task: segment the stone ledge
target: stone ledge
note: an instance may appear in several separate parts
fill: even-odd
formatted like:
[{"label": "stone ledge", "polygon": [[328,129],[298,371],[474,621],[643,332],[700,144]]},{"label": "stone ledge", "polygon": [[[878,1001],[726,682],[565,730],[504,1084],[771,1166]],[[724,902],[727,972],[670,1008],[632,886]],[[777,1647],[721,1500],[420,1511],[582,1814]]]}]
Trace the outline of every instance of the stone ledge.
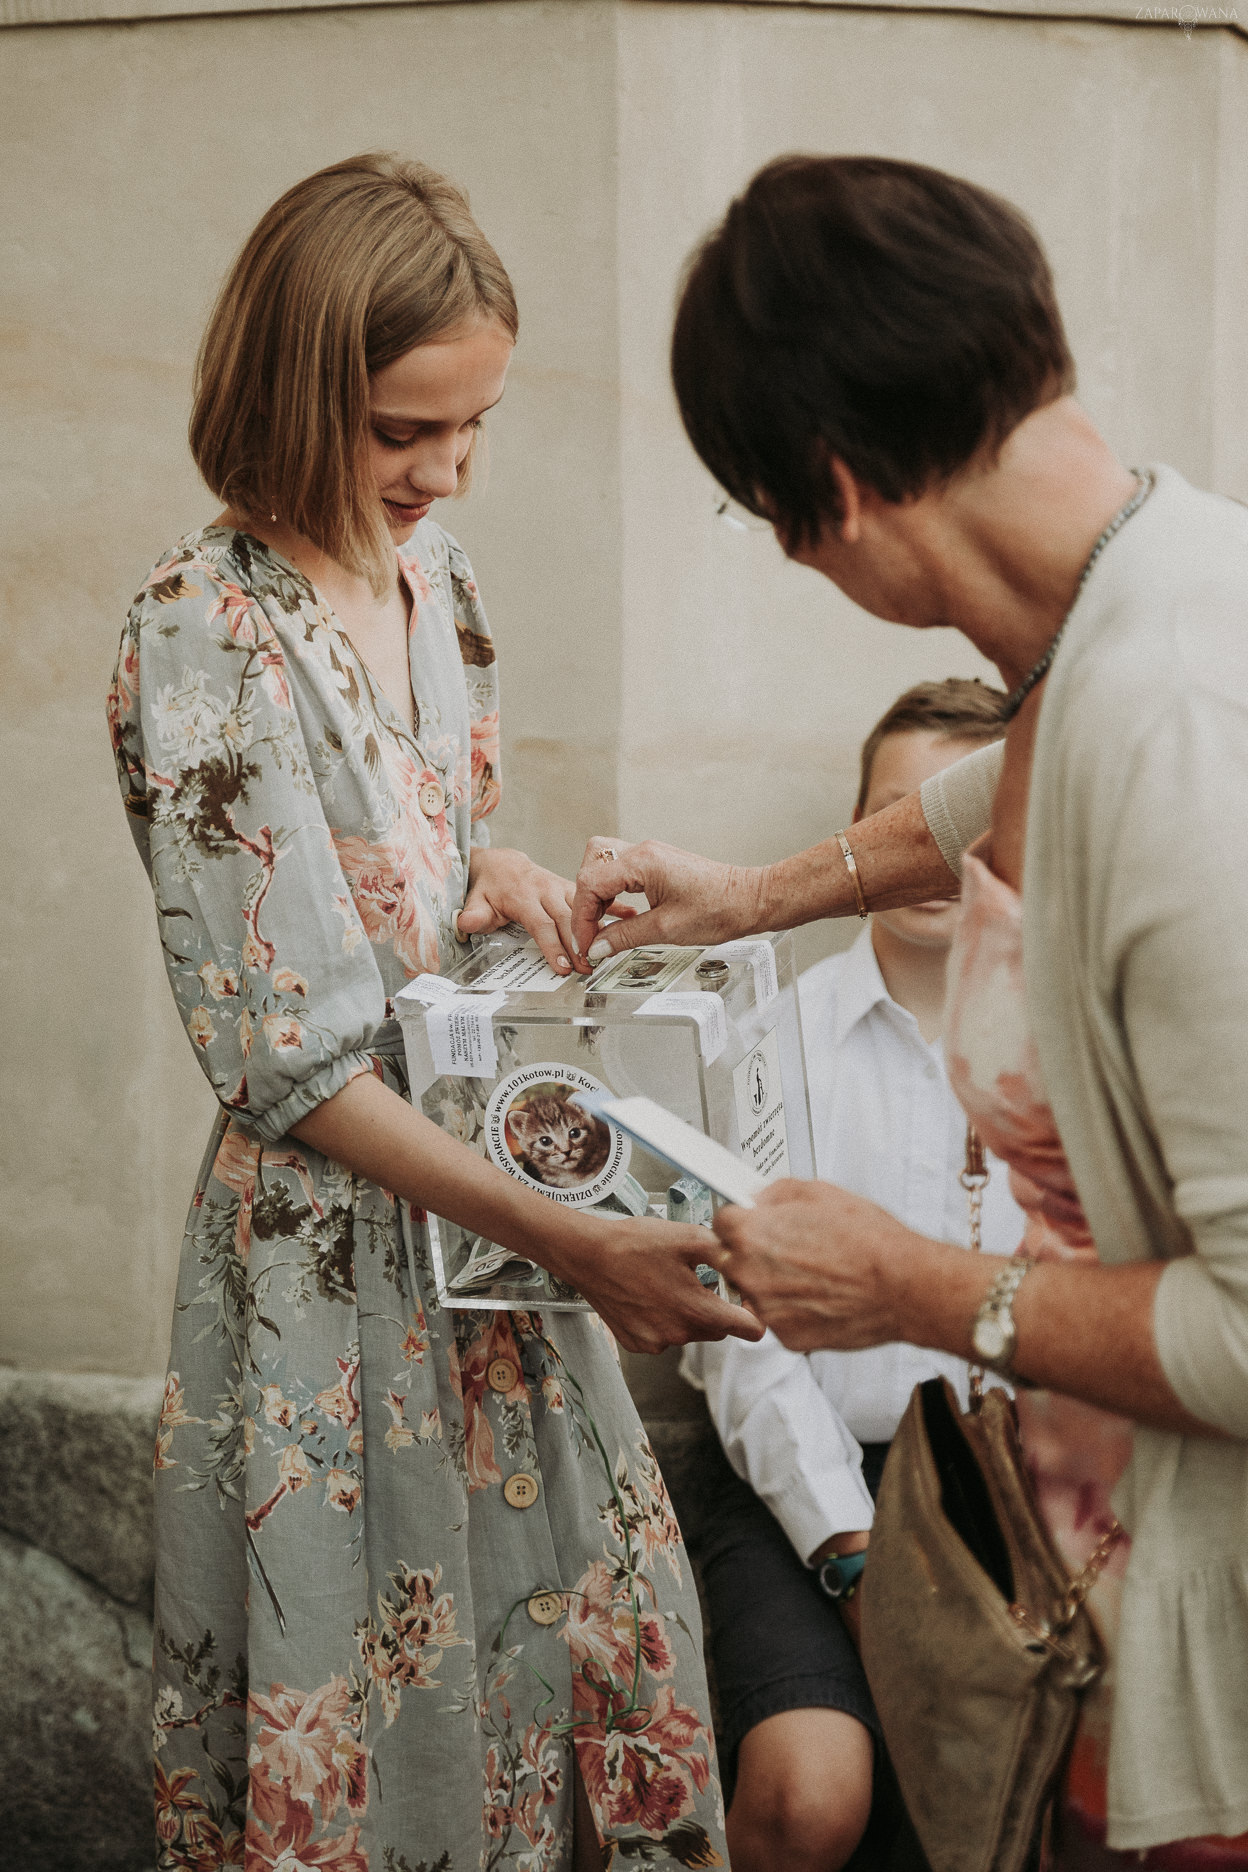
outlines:
[{"label": "stone ledge", "polygon": [[[697,0],[701,3],[731,8],[740,4],[841,8],[853,10],[979,14],[1004,18],[1080,20],[1174,30],[1182,10],[1193,27],[1214,28],[1248,37],[1248,17],[1241,23],[1235,5],[1206,4],[1165,8],[1091,0],[956,0],[830,0]],[[89,23],[131,23],[148,20],[277,12],[302,12],[360,6],[446,4],[448,0],[0,0],[0,28]],[[506,4],[509,0],[452,0],[459,4]],[[624,0],[625,4],[665,4],[668,0]],[[563,4],[588,4],[591,0],[562,0]]]},{"label": "stone ledge", "polygon": [[154,1860],[150,1751],[150,1671],[152,1627],[145,1613],[116,1603],[57,1559],[0,1532],[0,1794],[4,1862],[24,1872],[149,1872]]},{"label": "stone ledge", "polygon": [[152,1466],[156,1424],[163,1390],[161,1379],[129,1379],[104,1375],[25,1372],[0,1367],[0,1527],[58,1560],[128,1606],[149,1606],[152,1586]]}]

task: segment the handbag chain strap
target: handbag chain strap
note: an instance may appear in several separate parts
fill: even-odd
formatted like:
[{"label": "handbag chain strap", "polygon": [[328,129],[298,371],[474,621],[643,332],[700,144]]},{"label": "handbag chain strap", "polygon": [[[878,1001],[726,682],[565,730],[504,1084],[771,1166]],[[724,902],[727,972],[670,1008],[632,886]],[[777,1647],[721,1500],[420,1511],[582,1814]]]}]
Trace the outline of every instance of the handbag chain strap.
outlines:
[{"label": "handbag chain strap", "polygon": [[[1125,1537],[1125,1530],[1115,1516],[1084,1565],[1071,1582],[1062,1605],[1055,1629],[1062,1632],[1072,1623],[1105,1567],[1113,1550]],[[982,1252],[982,1223],[983,1193],[990,1176],[983,1144],[973,1124],[967,1121],[965,1166],[958,1179],[967,1194],[970,1247],[973,1252]],[[976,1412],[983,1406],[985,1367],[972,1364],[969,1368],[969,1399],[972,1412]]]},{"label": "handbag chain strap", "polygon": [[[969,1223],[969,1243],[972,1253],[982,1252],[982,1222],[983,1192],[989,1180],[989,1171],[982,1142],[973,1123],[968,1120],[966,1131],[965,1165],[958,1179],[967,1195]],[[985,1370],[984,1366],[973,1364],[969,1366],[969,1399],[971,1412],[978,1412],[983,1402]]]},{"label": "handbag chain strap", "polygon": [[1059,1628],[1063,1629],[1071,1623],[1098,1580],[1116,1546],[1126,1538],[1125,1529],[1115,1516],[1081,1570],[1072,1581],[1063,1604]]}]

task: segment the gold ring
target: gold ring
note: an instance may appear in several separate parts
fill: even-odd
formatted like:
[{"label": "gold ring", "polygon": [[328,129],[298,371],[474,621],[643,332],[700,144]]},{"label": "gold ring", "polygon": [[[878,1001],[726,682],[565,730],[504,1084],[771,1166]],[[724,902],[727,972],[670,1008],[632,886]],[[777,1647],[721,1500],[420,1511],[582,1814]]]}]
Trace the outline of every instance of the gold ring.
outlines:
[{"label": "gold ring", "polygon": [[614,862],[618,860],[618,853],[613,846],[608,845],[599,850],[596,856],[597,860]]}]

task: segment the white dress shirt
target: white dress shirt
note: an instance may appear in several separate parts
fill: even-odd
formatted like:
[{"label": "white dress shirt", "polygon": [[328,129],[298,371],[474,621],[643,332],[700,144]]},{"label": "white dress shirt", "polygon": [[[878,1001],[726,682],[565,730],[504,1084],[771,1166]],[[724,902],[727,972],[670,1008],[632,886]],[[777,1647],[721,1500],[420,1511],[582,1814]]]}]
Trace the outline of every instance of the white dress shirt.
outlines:
[{"label": "white dress shirt", "polygon": [[[882,1206],[915,1232],[966,1247],[969,1243],[967,1197],[958,1180],[965,1163],[966,1119],[946,1080],[940,1044],[925,1041],[913,1016],[890,998],[866,927],[851,949],[805,971],[799,985],[817,1174]],[[861,1443],[891,1440],[915,1384],[940,1373],[949,1376],[965,1407],[968,1381],[964,1360],[900,1343],[852,1352],[791,1353],[769,1332],[758,1345],[731,1340],[686,1346],[681,1375],[704,1392],[728,1459],[776,1516],[804,1561],[833,1534],[871,1527],[874,1507],[861,1474]],[[982,1229],[985,1252],[1011,1255],[1022,1240],[1025,1218],[1008,1191],[1006,1167],[990,1156]]]}]

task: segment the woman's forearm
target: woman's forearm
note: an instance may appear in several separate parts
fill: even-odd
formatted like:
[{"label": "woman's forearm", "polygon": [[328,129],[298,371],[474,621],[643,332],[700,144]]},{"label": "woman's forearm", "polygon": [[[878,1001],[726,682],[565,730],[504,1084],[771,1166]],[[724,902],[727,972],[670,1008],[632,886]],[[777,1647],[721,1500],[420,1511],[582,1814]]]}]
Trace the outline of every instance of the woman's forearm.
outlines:
[{"label": "woman's forearm", "polygon": [[294,1126],[293,1134],[348,1170],[377,1183],[397,1197],[432,1212],[519,1253],[562,1277],[586,1236],[584,1217],[531,1191],[441,1129],[373,1075],[363,1073]]},{"label": "woman's forearm", "polygon": [[[956,897],[960,883],[942,856],[925,818],[917,792],[852,826],[847,833],[869,908],[883,910],[933,899]],[[840,843],[834,838],[764,868],[760,888],[759,930],[783,930],[820,918],[854,915],[859,907]]]},{"label": "woman's forearm", "polygon": [[655,1353],[673,1345],[732,1336],[757,1341],[763,1330],[753,1315],[707,1291],[694,1272],[712,1246],[706,1230],[647,1217],[607,1219],[559,1203],[531,1190],[440,1129],[371,1074],[361,1074],[294,1126],[294,1136],[354,1173],[371,1180],[400,1199],[452,1221],[535,1262],[579,1290],[628,1351]]},{"label": "woman's forearm", "polygon": [[[795,927],[817,919],[855,915],[859,907],[841,846],[835,837],[772,865],[752,868],[720,863],[653,841],[619,847],[592,840],[578,877],[570,931],[578,966],[583,971],[615,951],[651,943],[710,943]],[[957,895],[960,883],[942,856],[915,794],[854,825],[847,834],[870,909],[884,909]],[[635,917],[604,926],[601,920],[615,910],[615,898],[627,894],[643,894],[651,907]]]},{"label": "woman's forearm", "polygon": [[[783,1344],[798,1351],[863,1349],[900,1340],[973,1361],[972,1324],[994,1280],[1010,1263],[919,1235],[878,1206],[842,1188],[820,1182],[785,1181],[771,1185],[750,1209],[725,1207],[713,1224],[726,1249],[718,1264]],[[1220,1435],[1221,1431],[1192,1417],[1174,1393],[1161,1364],[1153,1326],[1153,1304],[1164,1264],[1152,1260],[1112,1267],[1069,1261],[1045,1261],[1031,1267],[1014,1296],[1013,1311],[1017,1334],[1015,1369],[1025,1379],[1145,1423],[1187,1434]]]},{"label": "woman's forearm", "polygon": [[[1221,1433],[1193,1418],[1177,1399],[1160,1364],[1153,1327],[1153,1303],[1164,1263],[1151,1260],[1113,1267],[1060,1261],[1035,1264],[1015,1294],[1012,1311],[1017,1332],[1015,1372],[1037,1385],[1070,1395],[1142,1423],[1187,1434],[1216,1435]],[[991,1284],[1007,1263],[1000,1257],[973,1257],[958,1248],[915,1236],[913,1260],[893,1273],[899,1337],[974,1361],[970,1335],[973,1319]]]}]

